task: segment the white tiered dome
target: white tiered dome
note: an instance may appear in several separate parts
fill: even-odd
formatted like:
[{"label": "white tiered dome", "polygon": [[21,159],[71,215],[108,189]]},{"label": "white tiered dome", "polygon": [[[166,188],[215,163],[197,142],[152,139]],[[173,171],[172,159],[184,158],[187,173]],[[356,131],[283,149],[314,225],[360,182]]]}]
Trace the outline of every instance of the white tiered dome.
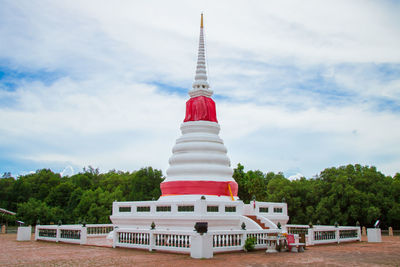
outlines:
[{"label": "white tiered dome", "polygon": [[232,177],[233,171],[230,165],[230,161],[226,154],[227,150],[223,143],[223,141],[218,135],[220,128],[218,123],[205,121],[198,121],[194,122],[186,122],[181,125],[182,136],[176,140],[176,144],[173,148],[173,154],[169,161],[170,167],[167,171],[167,181],[188,180],[196,180],[229,181],[233,180]]},{"label": "white tiered dome", "polygon": [[201,17],[200,37],[198,58],[195,79],[192,88],[189,92],[190,98],[186,105],[186,117],[181,126],[182,137],[178,138],[173,149],[173,154],[169,160],[170,167],[167,171],[167,177],[161,185],[162,195],[160,200],[176,200],[197,199],[203,195],[208,199],[229,200],[237,199],[237,185],[232,177],[233,171],[230,165],[230,161],[227,155],[227,151],[222,139],[218,136],[220,128],[216,118],[215,103],[211,98],[213,91],[209,89],[207,78],[204,43],[203,22],[203,17]]}]

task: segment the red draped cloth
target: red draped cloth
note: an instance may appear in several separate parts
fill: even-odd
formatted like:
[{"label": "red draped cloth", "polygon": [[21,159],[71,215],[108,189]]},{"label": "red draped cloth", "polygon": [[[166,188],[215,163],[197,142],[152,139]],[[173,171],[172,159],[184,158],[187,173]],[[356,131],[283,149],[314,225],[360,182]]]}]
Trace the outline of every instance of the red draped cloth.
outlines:
[{"label": "red draped cloth", "polygon": [[184,122],[191,121],[200,121],[198,120],[217,122],[216,111],[215,103],[211,98],[203,96],[199,96],[189,99],[186,103],[186,115],[184,121]]},{"label": "red draped cloth", "polygon": [[161,183],[160,187],[162,192],[162,196],[175,195],[193,195],[191,194],[200,195],[205,195],[228,196],[232,196],[236,197],[238,193],[238,184],[234,181],[171,181]]}]

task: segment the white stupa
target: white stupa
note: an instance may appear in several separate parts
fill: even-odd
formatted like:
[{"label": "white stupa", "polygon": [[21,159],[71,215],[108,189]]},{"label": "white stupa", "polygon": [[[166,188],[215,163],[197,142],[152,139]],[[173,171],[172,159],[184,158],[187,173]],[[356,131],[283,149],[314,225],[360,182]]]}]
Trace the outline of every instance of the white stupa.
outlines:
[{"label": "white stupa", "polygon": [[182,136],[176,140],[176,144],[173,148],[173,154],[169,161],[170,166],[167,172],[167,177],[161,185],[162,195],[160,200],[193,200],[203,196],[210,200],[232,200],[237,199],[238,186],[232,177],[233,171],[230,165],[230,160],[227,155],[227,151],[222,139],[218,136],[220,129],[217,119],[215,104],[211,97],[213,92],[210,88],[207,78],[204,37],[203,14],[201,20],[198,58],[195,79],[189,94],[191,98],[186,102],[186,115],[184,121],[181,125]]},{"label": "white stupa", "polygon": [[113,211],[110,218],[114,225],[122,229],[148,229],[153,222],[158,229],[173,230],[192,230],[196,222],[207,222],[209,230],[240,230],[244,222],[248,229],[276,229],[278,221],[283,227],[288,220],[286,203],[254,202],[245,205],[237,196],[238,186],[232,177],[233,171],[230,165],[230,160],[227,155],[227,150],[222,140],[219,136],[220,127],[217,120],[215,104],[211,97],[213,93],[207,80],[203,19],[201,14],[200,35],[198,57],[195,80],[189,93],[190,98],[186,103],[186,113],[184,121],[181,125],[182,136],[177,139],[169,160],[170,166],[167,171],[167,177],[160,185],[162,193],[161,197],[156,201],[120,202],[113,202]]}]

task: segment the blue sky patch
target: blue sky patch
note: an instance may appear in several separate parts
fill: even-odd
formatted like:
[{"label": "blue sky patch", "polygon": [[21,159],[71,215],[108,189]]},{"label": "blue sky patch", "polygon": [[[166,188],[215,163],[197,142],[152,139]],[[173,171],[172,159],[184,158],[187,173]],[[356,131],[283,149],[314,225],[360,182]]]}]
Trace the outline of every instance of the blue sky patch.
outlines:
[{"label": "blue sky patch", "polygon": [[153,81],[149,83],[149,84],[157,87],[158,91],[165,93],[183,95],[187,95],[189,89],[187,88],[171,85],[170,84],[158,81]]},{"label": "blue sky patch", "polygon": [[46,86],[50,85],[57,80],[64,76],[64,74],[60,72],[43,70],[37,70],[19,69],[11,68],[8,66],[0,63],[0,90],[14,91],[18,87],[21,82],[25,81],[29,82],[38,81],[42,82]]}]

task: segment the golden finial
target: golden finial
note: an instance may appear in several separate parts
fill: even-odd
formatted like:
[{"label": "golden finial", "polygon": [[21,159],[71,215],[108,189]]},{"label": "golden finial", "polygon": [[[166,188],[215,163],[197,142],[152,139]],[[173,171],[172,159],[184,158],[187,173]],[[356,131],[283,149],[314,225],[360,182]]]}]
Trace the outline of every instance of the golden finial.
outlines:
[{"label": "golden finial", "polygon": [[203,13],[201,13],[201,28],[203,28]]}]

